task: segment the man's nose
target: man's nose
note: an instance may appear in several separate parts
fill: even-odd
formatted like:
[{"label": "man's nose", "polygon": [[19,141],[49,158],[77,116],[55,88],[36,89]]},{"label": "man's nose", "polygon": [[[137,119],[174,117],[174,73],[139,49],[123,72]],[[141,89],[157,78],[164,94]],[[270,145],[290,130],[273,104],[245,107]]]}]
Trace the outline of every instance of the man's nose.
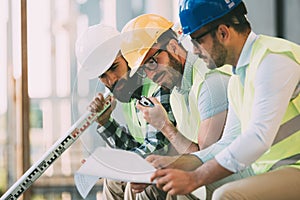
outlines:
[{"label": "man's nose", "polygon": [[116,76],[113,74],[107,74],[107,83],[109,87],[112,87],[118,80],[117,76]]}]

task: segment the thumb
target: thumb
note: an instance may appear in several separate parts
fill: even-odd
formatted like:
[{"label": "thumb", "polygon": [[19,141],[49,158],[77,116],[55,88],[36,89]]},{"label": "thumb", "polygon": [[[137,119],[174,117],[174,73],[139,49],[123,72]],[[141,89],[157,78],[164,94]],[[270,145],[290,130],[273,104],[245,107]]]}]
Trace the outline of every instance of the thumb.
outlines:
[{"label": "thumb", "polygon": [[160,104],[160,103],[156,97],[149,97],[150,100],[155,104]]}]

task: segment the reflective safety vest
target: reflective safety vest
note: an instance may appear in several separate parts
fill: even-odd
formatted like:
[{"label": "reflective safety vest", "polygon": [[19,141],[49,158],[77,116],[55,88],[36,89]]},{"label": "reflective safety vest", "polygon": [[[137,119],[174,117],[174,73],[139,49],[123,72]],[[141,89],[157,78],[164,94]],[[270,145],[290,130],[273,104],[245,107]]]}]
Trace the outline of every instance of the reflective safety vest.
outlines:
[{"label": "reflective safety vest", "polygon": [[[229,101],[241,122],[241,128],[242,134],[246,129],[251,117],[251,112],[253,104],[255,90],[254,85],[257,69],[265,56],[271,53],[281,54],[287,56],[299,64],[300,64],[300,46],[285,40],[261,35],[254,43],[248,68],[246,70],[246,74],[245,81],[243,86],[238,76],[234,74],[230,79],[228,87],[228,95]],[[292,166],[300,168],[300,130],[298,132],[271,146],[271,148],[260,157],[252,166],[256,174],[263,173],[277,166]],[[296,116],[300,114],[300,96],[298,93],[298,96],[290,101],[284,117],[281,124],[283,124]],[[281,163],[281,165],[277,164]]]},{"label": "reflective safety vest", "polygon": [[[146,121],[143,117],[143,113],[141,112],[137,112],[136,108],[136,104],[137,100],[133,99],[128,103],[122,103],[122,108],[124,113],[124,117],[131,135],[135,138],[135,140],[141,143],[143,143],[146,136],[147,127],[146,126],[147,122]],[[153,94],[161,87],[149,79],[146,78],[143,83],[142,95],[149,97],[153,95]]]},{"label": "reflective safety vest", "polygon": [[218,71],[218,73],[224,73],[229,74],[228,71],[229,66],[225,66],[220,69],[212,70],[208,69],[206,63],[202,60],[198,58],[194,63],[192,67],[193,68],[192,77],[192,86],[190,91],[188,95],[188,102],[186,102],[184,95],[180,93],[177,89],[173,89],[170,98],[170,102],[174,117],[177,123],[177,128],[181,133],[183,135],[188,139],[198,144],[198,135],[199,127],[201,122],[201,118],[198,106],[198,99],[202,84],[208,74]]}]

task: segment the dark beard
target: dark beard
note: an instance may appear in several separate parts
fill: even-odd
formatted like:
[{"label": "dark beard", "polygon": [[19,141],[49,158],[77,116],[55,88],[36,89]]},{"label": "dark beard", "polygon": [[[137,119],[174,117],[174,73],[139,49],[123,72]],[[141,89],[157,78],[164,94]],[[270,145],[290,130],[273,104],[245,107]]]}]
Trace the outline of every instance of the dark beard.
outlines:
[{"label": "dark beard", "polygon": [[[176,86],[177,86],[179,82],[181,83],[183,71],[183,67],[181,63],[170,53],[167,50],[166,53],[168,54],[169,60],[168,66],[163,66],[161,67],[168,68],[169,71],[174,71],[172,72],[174,76],[173,75],[174,80],[171,85],[165,85],[162,83],[161,87],[165,89],[163,90],[171,90]],[[156,73],[153,78],[154,82],[161,76],[162,76],[164,72],[160,72],[162,73]]]},{"label": "dark beard", "polygon": [[[141,95],[143,87],[143,80],[136,72],[130,79],[128,75],[125,76],[127,77],[122,78],[118,81],[116,83],[111,90],[111,91],[116,98],[118,100],[121,102],[126,103],[130,102],[134,95],[142,96]],[[116,88],[121,85],[121,88],[119,89]]]},{"label": "dark beard", "polygon": [[213,58],[215,66],[216,66],[216,68],[222,67],[225,63],[225,60],[227,56],[227,51],[223,45],[215,38],[213,38],[213,43],[212,52],[218,52],[218,56],[216,59],[215,57]]}]

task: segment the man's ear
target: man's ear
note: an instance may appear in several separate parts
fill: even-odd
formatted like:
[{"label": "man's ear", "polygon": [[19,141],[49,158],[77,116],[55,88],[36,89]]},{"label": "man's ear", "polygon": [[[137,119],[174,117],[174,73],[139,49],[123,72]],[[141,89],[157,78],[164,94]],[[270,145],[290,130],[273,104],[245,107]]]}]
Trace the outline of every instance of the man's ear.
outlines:
[{"label": "man's ear", "polygon": [[219,26],[217,30],[217,33],[216,33],[218,36],[220,40],[221,41],[222,41],[226,40],[229,36],[230,34],[229,27],[223,24],[219,25]]},{"label": "man's ear", "polygon": [[179,53],[178,49],[179,47],[178,43],[175,39],[171,39],[166,47],[168,51],[172,54],[177,54]]}]

